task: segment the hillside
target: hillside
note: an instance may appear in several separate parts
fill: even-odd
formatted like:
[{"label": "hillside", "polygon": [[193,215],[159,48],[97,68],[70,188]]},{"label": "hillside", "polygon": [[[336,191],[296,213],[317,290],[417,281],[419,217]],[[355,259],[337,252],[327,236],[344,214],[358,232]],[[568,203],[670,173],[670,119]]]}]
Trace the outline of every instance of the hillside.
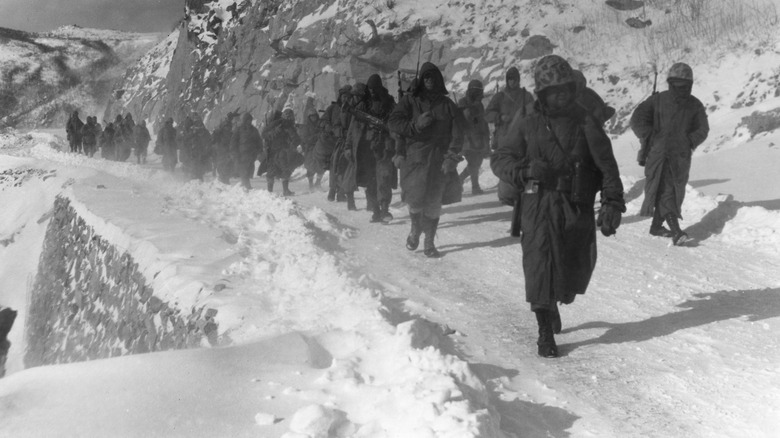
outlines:
[{"label": "hillside", "polygon": [[[231,0],[209,2],[186,1],[188,19],[162,43],[129,70],[117,88],[124,91],[108,105],[107,118],[126,110],[155,122],[169,116],[178,121],[191,114],[201,116],[212,129],[229,110],[250,111],[257,120],[263,120],[270,109],[293,108],[299,119],[308,105],[323,110],[343,84],[366,80],[370,74],[379,72],[391,93],[396,94],[400,77],[406,85],[419,62],[432,61],[443,69],[452,97],[462,96],[470,78],[485,82],[487,98],[503,85],[506,68],[514,65],[521,69],[521,85],[532,89],[531,73],[535,59],[552,52],[563,56],[585,73],[590,85],[618,110],[606,128],[616,136],[627,131],[627,117],[638,102],[651,93],[656,70],[660,89],[665,89],[664,75],[672,63],[682,59],[692,65],[696,73],[695,93],[705,104],[713,120],[738,120],[736,125],[721,126],[708,150],[722,148],[740,126],[749,127],[749,135],[777,126],[779,72],[777,0],[757,0],[748,4],[731,0],[716,0],[711,2],[652,0],[575,1],[571,0],[506,2],[499,0],[439,0],[420,3],[412,0],[260,0],[239,2],[237,10],[230,10]],[[638,21],[647,27],[634,27]]]},{"label": "hillside", "polygon": [[157,34],[140,34],[82,28],[75,26],[65,26],[46,33],[32,33],[0,28],[0,127],[30,128],[35,127],[62,127],[73,109],[79,109],[83,118],[89,114],[102,115],[104,107],[112,92],[114,84],[130,63],[134,62],[154,45],[161,36]]}]

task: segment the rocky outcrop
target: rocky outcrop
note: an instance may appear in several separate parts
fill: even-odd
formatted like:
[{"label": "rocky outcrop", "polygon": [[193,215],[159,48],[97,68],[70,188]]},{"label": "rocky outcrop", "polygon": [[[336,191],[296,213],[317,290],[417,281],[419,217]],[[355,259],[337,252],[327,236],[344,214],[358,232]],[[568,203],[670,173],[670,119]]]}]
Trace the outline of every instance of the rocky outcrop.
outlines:
[{"label": "rocky outcrop", "polygon": [[126,252],[120,251],[94,231],[72,208],[67,198],[59,197],[56,201],[46,234],[37,273],[30,296],[30,303],[26,318],[25,335],[27,349],[24,359],[25,367],[90,360],[139,353],[200,346],[203,339],[216,342],[217,325],[215,320],[216,310],[202,308],[180,309],[173,303],[167,303],[157,297],[131,256]]},{"label": "rocky outcrop", "polygon": [[[386,8],[373,15],[360,0],[339,1],[323,0],[281,1],[259,0],[238,2],[235,12],[221,9],[220,2],[187,1],[188,19],[181,23],[174,50],[166,52],[169,66],[165,80],[158,83],[148,72],[155,70],[144,63],[159,62],[160,57],[145,59],[133,68],[117,88],[132,90],[110,101],[105,118],[110,119],[127,110],[158,123],[168,116],[179,122],[187,116],[201,117],[211,129],[231,111],[248,111],[261,123],[270,111],[291,107],[299,120],[310,105],[322,110],[334,99],[340,86],[366,80],[372,73],[379,73],[392,94],[406,87],[420,62],[430,61],[440,66],[450,81],[448,85],[455,94],[464,92],[469,79],[481,79],[491,90],[503,82],[507,57],[471,38],[472,43],[464,45],[465,33],[440,26],[434,32],[429,26],[437,24],[421,21],[412,24],[409,15],[391,9],[395,2],[385,2]],[[545,36],[510,33],[524,42],[507,55],[514,60],[532,59],[552,52],[554,46]],[[155,86],[137,87],[146,80]]]}]

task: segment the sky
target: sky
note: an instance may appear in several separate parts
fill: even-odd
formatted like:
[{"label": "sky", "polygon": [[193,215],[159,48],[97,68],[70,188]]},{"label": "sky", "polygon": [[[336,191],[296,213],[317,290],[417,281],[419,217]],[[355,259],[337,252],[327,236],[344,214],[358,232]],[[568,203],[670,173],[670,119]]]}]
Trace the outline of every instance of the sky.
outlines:
[{"label": "sky", "polygon": [[184,15],[184,0],[139,0],[127,1],[105,0],[0,0],[0,27],[37,32],[48,31],[64,25],[77,25],[84,27],[139,32],[170,32]]}]

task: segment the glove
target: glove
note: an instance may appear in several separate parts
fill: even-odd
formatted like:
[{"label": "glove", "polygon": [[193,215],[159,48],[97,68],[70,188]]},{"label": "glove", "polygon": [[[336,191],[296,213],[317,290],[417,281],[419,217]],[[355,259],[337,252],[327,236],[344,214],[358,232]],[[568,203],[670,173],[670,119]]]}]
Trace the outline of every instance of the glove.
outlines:
[{"label": "glove", "polygon": [[555,174],[547,162],[539,159],[535,159],[530,163],[529,167],[523,170],[522,175],[526,181],[530,179],[536,180],[549,187],[555,187]]},{"label": "glove", "polygon": [[396,168],[402,168],[405,162],[405,156],[396,154],[392,159],[392,161]]},{"label": "glove", "polygon": [[442,173],[446,174],[452,172],[456,172],[458,163],[460,160],[457,159],[457,155],[446,156],[443,162],[441,167]]},{"label": "glove", "polygon": [[430,126],[434,122],[434,118],[431,112],[427,111],[418,115],[414,122],[414,126],[417,131],[421,131]]},{"label": "glove", "polygon": [[598,216],[596,223],[604,236],[609,236],[614,235],[621,222],[622,213],[626,211],[623,201],[609,200],[602,200],[602,204]]}]

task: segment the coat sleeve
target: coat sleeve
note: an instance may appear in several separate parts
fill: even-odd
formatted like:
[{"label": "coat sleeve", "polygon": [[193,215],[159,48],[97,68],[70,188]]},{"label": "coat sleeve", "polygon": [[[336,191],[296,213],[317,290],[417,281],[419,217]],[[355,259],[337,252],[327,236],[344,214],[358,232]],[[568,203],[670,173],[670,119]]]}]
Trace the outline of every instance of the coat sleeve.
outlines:
[{"label": "coat sleeve", "polygon": [[501,121],[500,116],[501,116],[500,107],[503,93],[499,91],[499,93],[493,96],[490,101],[485,111],[485,120],[489,123],[500,125]]},{"label": "coat sleeve", "polygon": [[614,154],[611,141],[600,123],[593,116],[587,115],[583,130],[585,138],[588,145],[589,151],[596,165],[603,175],[602,186],[602,197],[612,201],[623,202],[623,186],[620,177],[619,169]]},{"label": "coat sleeve", "polygon": [[631,128],[635,135],[640,139],[645,139],[650,133],[651,135],[653,128],[654,100],[652,97],[640,103],[631,116],[630,123]]},{"label": "coat sleeve", "polygon": [[450,100],[450,110],[453,116],[452,129],[452,139],[449,148],[449,152],[458,154],[462,150],[464,138],[464,128],[468,122],[466,120],[462,112],[455,103]]},{"label": "coat sleeve", "polygon": [[405,95],[390,114],[388,120],[388,127],[390,131],[405,137],[413,137],[417,133],[413,126],[414,114],[411,97]]},{"label": "coat sleeve", "polygon": [[698,146],[704,142],[708,136],[709,128],[708,119],[703,105],[697,99],[697,110],[693,119],[692,130],[688,135],[688,137],[691,143],[691,148],[695,150]]},{"label": "coat sleeve", "polygon": [[498,139],[498,146],[491,156],[490,161],[491,168],[494,174],[503,181],[519,189],[523,188],[524,182],[521,177],[522,173],[522,169],[528,165],[528,160],[526,155],[527,147],[527,142],[525,137],[526,125],[526,119],[517,115],[507,128],[507,134]]}]

